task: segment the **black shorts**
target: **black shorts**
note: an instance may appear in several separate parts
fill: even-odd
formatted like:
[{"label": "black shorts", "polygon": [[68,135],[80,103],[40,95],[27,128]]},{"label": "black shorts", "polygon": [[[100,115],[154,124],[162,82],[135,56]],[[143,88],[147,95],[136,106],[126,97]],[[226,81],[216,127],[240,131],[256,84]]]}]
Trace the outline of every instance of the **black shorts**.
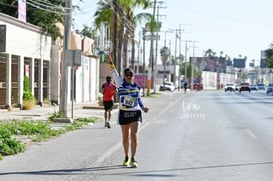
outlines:
[{"label": "black shorts", "polygon": [[128,124],[133,122],[138,121],[142,122],[142,115],[141,110],[132,111],[128,111],[120,110],[119,112],[119,116],[118,121],[120,125],[123,125]]},{"label": "black shorts", "polygon": [[103,101],[104,109],[105,110],[112,110],[113,108],[114,102],[112,101]]}]

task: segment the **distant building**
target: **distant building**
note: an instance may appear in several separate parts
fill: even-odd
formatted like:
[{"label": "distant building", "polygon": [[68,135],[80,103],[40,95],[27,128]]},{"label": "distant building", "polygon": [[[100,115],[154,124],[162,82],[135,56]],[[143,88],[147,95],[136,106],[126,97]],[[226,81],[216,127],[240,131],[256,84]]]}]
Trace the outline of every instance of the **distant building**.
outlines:
[{"label": "distant building", "polygon": [[233,67],[236,68],[245,68],[246,66],[246,57],[244,58],[234,58],[233,61]]}]

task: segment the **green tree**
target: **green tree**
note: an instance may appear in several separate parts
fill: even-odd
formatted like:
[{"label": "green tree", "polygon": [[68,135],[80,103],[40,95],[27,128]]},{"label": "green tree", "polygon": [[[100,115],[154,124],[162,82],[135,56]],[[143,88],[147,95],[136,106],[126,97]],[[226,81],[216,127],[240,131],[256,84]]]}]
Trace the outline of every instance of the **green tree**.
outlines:
[{"label": "green tree", "polygon": [[273,44],[272,42],[269,48],[265,50],[266,62],[266,66],[269,68],[273,68]]},{"label": "green tree", "polygon": [[0,12],[11,16],[13,17],[17,17],[18,13],[18,0],[0,0]]},{"label": "green tree", "polygon": [[[131,30],[130,31],[127,27],[125,34],[129,37],[128,35],[132,35],[131,38],[127,40],[130,41],[131,41],[132,46],[131,59],[132,65],[130,66],[134,67],[135,57],[135,34],[135,30],[137,25],[142,23],[143,21],[150,22],[150,23],[155,21],[154,20],[155,18],[149,13],[139,13],[135,15],[133,11],[137,8],[141,8],[145,9],[149,7],[152,7],[153,3],[151,1],[147,0],[131,0],[131,2],[125,5],[127,5],[125,8],[125,12],[130,23]],[[153,25],[151,30],[155,29]]]},{"label": "green tree", "polygon": [[164,46],[164,47],[160,49],[160,54],[162,63],[164,67],[164,80],[166,77],[165,78],[166,73],[165,75],[166,71],[166,65],[168,61],[170,55],[170,51],[168,47]]},{"label": "green tree", "polygon": [[81,35],[86,36],[86,37],[94,39],[97,35],[96,34],[96,30],[92,28],[87,26],[88,25],[83,25],[84,27],[81,31]]},{"label": "green tree", "polygon": [[209,49],[205,51],[205,57],[207,57],[213,59],[215,56],[216,58],[216,52],[215,52],[211,49]]},{"label": "green tree", "polygon": [[23,100],[29,101],[33,101],[34,100],[34,96],[32,94],[30,87],[30,82],[28,77],[26,76],[24,76],[24,80],[23,95]]},{"label": "green tree", "polygon": [[164,46],[164,47],[160,49],[160,54],[163,66],[164,65],[165,65],[168,60],[170,55],[170,51],[168,47]]},{"label": "green tree", "polygon": [[[64,24],[64,8],[65,4],[65,0],[46,0],[48,1],[40,2],[32,2],[27,3],[26,7],[27,11],[26,13],[27,17],[27,22],[38,26],[42,28],[55,40],[58,38],[63,38],[62,33],[58,26],[55,25],[58,23]],[[11,16],[16,17],[18,16],[18,0],[0,0],[0,12],[7,14]],[[79,7],[77,6],[73,6],[73,9],[79,9]]]},{"label": "green tree", "polygon": [[[117,0],[117,6],[111,1],[104,1],[100,0],[98,3],[98,8],[95,14],[95,24],[97,28],[100,28],[103,23],[109,26],[111,31],[110,32],[111,41],[113,46],[115,45],[114,41],[118,41],[118,53],[121,57],[121,53],[122,45],[124,50],[123,55],[124,55],[123,60],[127,60],[127,50],[128,42],[132,40],[132,63],[134,63],[135,46],[135,42],[134,37],[136,24],[144,18],[145,19],[151,20],[151,15],[147,13],[140,13],[135,16],[134,11],[137,7],[146,8],[151,4],[148,0]],[[114,23],[115,11],[117,11],[118,18],[117,27],[117,33],[119,36],[119,38],[115,39],[114,31],[115,25]],[[122,57],[117,58],[120,60]],[[115,47],[112,48],[115,49]],[[124,31],[125,28],[125,33]]]},{"label": "green tree", "polygon": [[[185,62],[181,64],[180,65],[180,70],[179,68],[180,74],[180,75],[184,75],[185,71],[186,66],[187,68],[187,75],[185,75],[186,79],[191,77],[191,75],[192,69],[191,64],[187,63],[189,62]],[[196,68],[195,66],[194,69],[194,77],[198,77],[199,73],[199,72]]]}]

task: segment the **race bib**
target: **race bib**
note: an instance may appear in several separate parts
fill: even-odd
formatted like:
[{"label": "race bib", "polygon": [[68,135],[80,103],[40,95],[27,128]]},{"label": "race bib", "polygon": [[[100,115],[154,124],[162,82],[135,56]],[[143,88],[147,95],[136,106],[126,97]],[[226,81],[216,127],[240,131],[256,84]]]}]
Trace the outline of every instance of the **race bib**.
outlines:
[{"label": "race bib", "polygon": [[124,100],[123,104],[126,106],[132,106],[130,107],[134,106],[136,99],[136,98],[129,96],[124,96]]}]

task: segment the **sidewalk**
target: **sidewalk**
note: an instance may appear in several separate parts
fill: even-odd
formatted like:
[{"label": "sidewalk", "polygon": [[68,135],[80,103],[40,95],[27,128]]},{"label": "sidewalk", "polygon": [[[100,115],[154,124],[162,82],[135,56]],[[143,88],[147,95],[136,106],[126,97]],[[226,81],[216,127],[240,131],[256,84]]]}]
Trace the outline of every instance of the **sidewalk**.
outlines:
[{"label": "sidewalk", "polygon": [[[37,105],[31,110],[21,110],[18,108],[13,108],[10,112],[6,109],[0,109],[0,121],[3,120],[19,119],[40,120],[46,120],[56,112],[59,112],[59,107],[57,104],[56,106],[50,105],[43,105],[42,107],[38,105]],[[74,104],[73,107],[73,113],[72,110],[72,105],[68,105],[67,108],[67,117],[72,118],[86,117],[90,117],[94,116],[103,118],[103,116],[104,110],[102,106],[98,106],[96,102],[92,102],[90,103]]]},{"label": "sidewalk", "polygon": [[[18,119],[39,120],[46,120],[56,112],[58,113],[59,111],[59,105],[54,106],[52,105],[44,104],[42,107],[38,105],[37,105],[31,110],[21,110],[18,108],[13,108],[10,112],[6,109],[0,109],[0,121],[7,120]],[[104,119],[104,110],[103,106],[99,106],[94,100],[94,102],[86,103],[74,103],[73,108],[73,112],[70,110],[72,110],[72,106],[70,103],[67,107],[67,117],[70,118],[77,119],[75,118],[90,117],[98,117],[102,119]],[[159,93],[163,94],[167,93],[169,93],[164,91]],[[118,109],[113,109],[113,112],[118,111]],[[142,97],[142,99],[146,99],[146,95],[145,97]],[[156,95],[154,96],[158,96],[160,95]],[[177,92],[176,90],[174,93]]]}]

